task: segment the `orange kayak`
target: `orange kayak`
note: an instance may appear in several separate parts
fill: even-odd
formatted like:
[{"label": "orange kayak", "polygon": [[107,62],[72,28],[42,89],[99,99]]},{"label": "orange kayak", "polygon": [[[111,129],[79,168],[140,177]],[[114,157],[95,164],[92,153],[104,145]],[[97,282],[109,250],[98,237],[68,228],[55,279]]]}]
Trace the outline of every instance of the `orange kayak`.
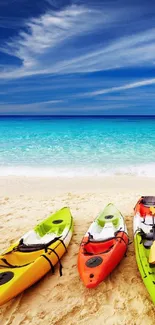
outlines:
[{"label": "orange kayak", "polygon": [[127,231],[123,216],[121,214],[115,207],[113,204],[109,204],[99,216],[95,220],[91,225],[84,237],[81,243],[78,258],[78,268],[80,276],[82,280],[87,288],[91,288],[95,287],[108,276],[119,263],[124,256],[127,250],[128,244],[128,238]]}]

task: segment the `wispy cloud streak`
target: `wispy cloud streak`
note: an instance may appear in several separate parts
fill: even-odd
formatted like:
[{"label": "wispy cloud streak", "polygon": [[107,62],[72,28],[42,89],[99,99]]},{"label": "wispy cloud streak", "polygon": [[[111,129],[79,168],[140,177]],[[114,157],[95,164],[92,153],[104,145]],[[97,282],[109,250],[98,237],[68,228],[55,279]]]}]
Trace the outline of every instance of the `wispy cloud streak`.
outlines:
[{"label": "wispy cloud streak", "polygon": [[155,78],[151,78],[153,79],[142,80],[144,81],[139,81],[122,85],[122,86],[117,87],[113,87],[105,89],[101,89],[96,91],[90,92],[88,92],[79,96],[84,97],[93,97],[95,96],[107,94],[115,92],[137,88],[138,88],[155,84]]},{"label": "wispy cloud streak", "polygon": [[99,12],[96,10],[92,10],[83,6],[72,5],[72,6],[58,12],[51,11],[35,19],[35,18],[26,23],[25,27],[27,31],[21,31],[18,36],[9,41],[3,46],[0,47],[1,52],[14,56],[21,60],[22,65],[21,69],[2,71],[0,77],[18,77],[43,73],[50,73],[55,72],[54,65],[57,60],[57,56],[54,52],[57,48],[62,47],[66,42],[70,42],[75,36],[76,38],[85,33],[89,33],[94,28],[102,22],[107,19],[104,15],[98,16]]},{"label": "wispy cloud streak", "polygon": [[[0,51],[9,55],[14,56],[20,60],[21,64],[21,68],[7,68],[5,65],[1,71],[0,78],[17,78],[39,74],[61,74],[91,72],[112,69],[117,69],[121,67],[140,66],[153,66],[155,61],[155,28],[133,34],[131,29],[132,23],[129,21],[129,26],[127,30],[127,34],[124,38],[120,33],[120,22],[125,25],[125,21],[130,19],[127,16],[138,15],[139,11],[135,12],[131,8],[124,11],[124,9],[113,10],[102,7],[101,10],[87,7],[83,5],[71,5],[61,11],[49,11],[38,18],[31,19],[25,23],[25,30],[21,30],[18,36],[12,39],[5,44],[1,45]],[[113,37],[106,42],[106,35],[118,28],[119,32],[118,37]],[[96,41],[96,35],[103,33],[102,40]],[[95,41],[89,41],[90,36]],[[84,38],[81,43],[80,38]],[[126,13],[128,10],[128,15]]]},{"label": "wispy cloud streak", "polygon": [[[120,37],[115,40],[111,40],[110,45],[105,45],[96,50],[94,50],[70,61],[67,65],[67,69],[71,72],[89,72],[96,71],[113,69],[117,69],[122,67],[141,66],[154,66],[155,60],[155,28],[133,35],[128,35],[125,37]],[[63,72],[67,72],[65,65],[62,69]]]}]

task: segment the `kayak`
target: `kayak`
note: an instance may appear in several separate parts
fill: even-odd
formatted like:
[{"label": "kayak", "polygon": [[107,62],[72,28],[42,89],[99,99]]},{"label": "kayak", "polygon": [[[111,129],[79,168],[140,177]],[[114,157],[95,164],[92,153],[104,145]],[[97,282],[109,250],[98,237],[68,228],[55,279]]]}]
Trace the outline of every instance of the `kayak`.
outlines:
[{"label": "kayak", "polygon": [[108,276],[119,263],[124,256],[127,250],[128,244],[128,237],[127,230],[124,219],[122,215],[113,204],[109,203],[104,210],[94,221],[89,228],[82,240],[78,256],[78,268],[80,276],[84,284],[88,288],[93,288],[95,287]]},{"label": "kayak", "polygon": [[69,208],[63,208],[40,223],[33,229],[28,232],[14,244],[5,251],[0,257],[0,305],[5,303],[39,280],[50,270],[54,271],[54,265],[59,261],[60,269],[60,275],[62,274],[61,267],[62,269],[60,259],[66,251],[72,236],[73,228],[73,220]]},{"label": "kayak", "polygon": [[137,263],[141,276],[146,287],[150,295],[153,302],[155,303],[155,197],[151,196],[142,196],[136,205],[134,209],[135,213],[134,218],[134,240],[136,256]]}]

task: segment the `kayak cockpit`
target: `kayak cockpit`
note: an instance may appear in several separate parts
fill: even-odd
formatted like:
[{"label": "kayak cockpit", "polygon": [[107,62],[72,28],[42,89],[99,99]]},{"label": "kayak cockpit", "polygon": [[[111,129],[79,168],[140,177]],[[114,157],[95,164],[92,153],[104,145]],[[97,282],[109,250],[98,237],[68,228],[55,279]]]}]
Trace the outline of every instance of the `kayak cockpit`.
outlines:
[{"label": "kayak cockpit", "polygon": [[105,241],[100,242],[92,241],[90,241],[84,245],[84,254],[90,255],[99,254],[103,254],[108,252],[115,246],[113,245],[117,242],[113,239]]}]

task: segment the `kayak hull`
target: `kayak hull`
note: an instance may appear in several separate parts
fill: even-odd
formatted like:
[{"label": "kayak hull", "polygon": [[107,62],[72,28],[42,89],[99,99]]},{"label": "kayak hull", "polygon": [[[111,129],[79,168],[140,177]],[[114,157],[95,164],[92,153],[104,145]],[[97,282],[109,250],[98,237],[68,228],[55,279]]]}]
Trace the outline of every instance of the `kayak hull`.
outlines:
[{"label": "kayak hull", "polygon": [[8,249],[4,254],[0,255],[0,305],[2,305],[41,279],[50,270],[54,272],[54,266],[59,262],[61,257],[63,256],[70,241],[72,236],[73,228],[73,222],[72,217],[68,208],[65,208],[57,212],[59,219],[60,218],[66,220],[66,227],[65,236],[60,240],[59,238],[48,246],[44,248],[30,252],[24,252],[16,250],[17,243],[8,248]]},{"label": "kayak hull", "polygon": [[139,201],[137,203],[134,209],[135,213],[134,218],[134,242],[136,257],[138,268],[145,286],[154,304],[155,304],[155,265],[149,263],[150,247],[145,248],[146,239],[144,239],[144,237],[149,235],[152,227],[151,225],[152,221],[152,214],[149,206],[145,206],[143,203],[143,197],[141,197]]},{"label": "kayak hull", "polygon": [[126,252],[128,244],[128,237],[126,228],[123,217],[117,209],[110,203],[105,209],[102,214],[97,217],[82,240],[78,256],[78,268],[80,276],[84,284],[88,288],[94,288],[108,276],[115,268],[120,262],[124,256]]},{"label": "kayak hull", "polygon": [[145,286],[151,298],[153,303],[155,304],[155,266],[151,268],[149,265],[148,260],[148,256],[141,246],[141,236],[137,234],[134,239],[135,251],[136,255],[136,259],[138,267],[140,273]]},{"label": "kayak hull", "polygon": [[[116,267],[120,262],[124,256],[126,252],[128,243],[128,237],[126,233],[122,232],[120,232],[117,236],[118,239],[111,240],[109,244],[114,247],[108,253],[108,248],[106,253],[102,253],[105,247],[104,242],[99,243],[95,243],[95,244],[98,248],[100,252],[95,254],[93,254],[93,259],[100,260],[97,262],[101,264],[98,265],[93,267],[92,266],[90,267],[88,262],[92,257],[92,255],[89,255],[85,254],[85,251],[84,246],[82,243],[81,245],[78,258],[78,267],[80,275],[81,278],[84,284],[87,288],[94,288],[100,284]],[[83,243],[84,242],[89,238],[84,237]],[[124,239],[120,239],[120,238],[120,237]],[[92,263],[93,265],[93,260]]]}]

